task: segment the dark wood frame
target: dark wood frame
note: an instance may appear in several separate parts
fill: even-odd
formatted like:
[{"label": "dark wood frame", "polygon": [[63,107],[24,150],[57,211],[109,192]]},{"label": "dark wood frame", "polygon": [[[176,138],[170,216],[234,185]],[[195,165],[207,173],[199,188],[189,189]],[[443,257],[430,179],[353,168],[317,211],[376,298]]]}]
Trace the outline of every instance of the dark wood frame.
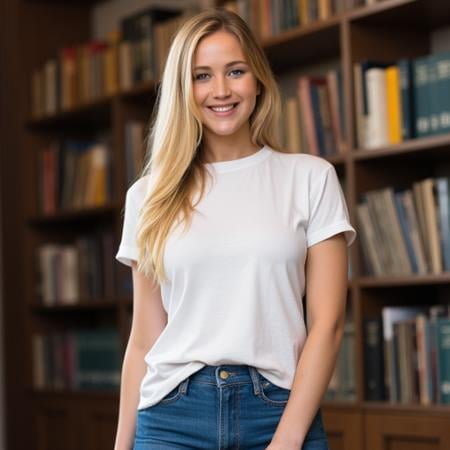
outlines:
[{"label": "dark wood frame", "polygon": [[[131,298],[119,298],[88,308],[84,306],[46,308],[34,302],[32,254],[41,234],[51,236],[52,231],[76,220],[98,221],[100,217],[108,217],[117,237],[121,230],[125,186],[123,146],[125,121],[130,118],[148,120],[155,89],[154,83],[145,83],[130,90],[44,119],[30,120],[29,90],[31,70],[53,55],[62,44],[88,40],[90,2],[76,2],[3,0],[0,4],[0,117],[1,134],[0,190],[2,214],[3,306],[5,327],[6,393],[8,448],[13,450],[25,448],[52,449],[65,442],[65,448],[110,448],[115,425],[118,402],[118,394],[35,392],[31,387],[31,330],[76,314],[112,315],[120,330],[124,347],[128,333],[128,318],[131,308]],[[345,177],[345,187],[352,223],[356,224],[355,209],[359,194],[370,188],[389,185],[398,180],[403,183],[433,171],[437,163],[450,160],[450,135],[413,140],[374,151],[359,150],[356,146],[352,64],[365,57],[382,59],[418,56],[429,52],[429,31],[441,25],[450,25],[450,14],[446,0],[383,0],[375,5],[344,12],[336,17],[276,36],[263,43],[276,73],[292,68],[292,51],[305,64],[332,56],[340,56],[344,76],[346,120],[349,138],[347,153],[329,159]],[[424,435],[423,450],[450,448],[450,439],[445,425],[450,417],[450,408],[443,406],[396,405],[363,401],[363,367],[362,322],[364,316],[390,302],[399,288],[408,293],[417,287],[427,292],[450,286],[450,273],[417,277],[377,278],[362,276],[359,246],[355,244],[351,249],[354,277],[348,284],[356,335],[356,353],[357,401],[352,403],[327,403],[323,405],[324,418],[336,448],[378,450],[392,444],[391,423],[399,423],[404,437],[416,438],[420,433],[419,423],[426,418],[431,425]],[[58,130],[77,123],[95,121],[99,116],[106,118],[112,129],[114,163],[117,191],[113,202],[103,208],[79,213],[61,213],[49,218],[37,214],[31,192],[35,185],[33,155],[47,137]],[[76,430],[90,423],[88,436],[81,442]],[[400,169],[406,158],[412,162],[412,170]],[[395,175],[383,169],[388,164],[397,168]]]}]

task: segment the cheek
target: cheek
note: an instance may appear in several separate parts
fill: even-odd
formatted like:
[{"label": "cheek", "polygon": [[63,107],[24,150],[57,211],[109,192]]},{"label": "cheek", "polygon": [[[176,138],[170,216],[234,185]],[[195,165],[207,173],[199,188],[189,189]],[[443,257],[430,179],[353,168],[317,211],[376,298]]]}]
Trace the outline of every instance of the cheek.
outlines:
[{"label": "cheek", "polygon": [[257,93],[257,85],[255,81],[253,80],[248,80],[242,87],[242,93],[246,95],[244,96],[251,97],[256,97]]},{"label": "cheek", "polygon": [[199,106],[203,103],[204,99],[205,96],[202,88],[197,85],[194,84],[193,87],[193,95],[195,103]]}]

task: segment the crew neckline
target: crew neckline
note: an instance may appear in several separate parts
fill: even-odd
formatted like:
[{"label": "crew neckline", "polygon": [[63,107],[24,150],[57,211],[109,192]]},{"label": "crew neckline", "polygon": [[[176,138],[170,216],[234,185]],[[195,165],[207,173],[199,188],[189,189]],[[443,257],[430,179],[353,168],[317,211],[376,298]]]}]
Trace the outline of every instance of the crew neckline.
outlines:
[{"label": "crew neckline", "polygon": [[214,169],[215,171],[220,173],[232,171],[252,166],[262,161],[268,157],[271,152],[268,146],[264,144],[264,146],[254,153],[248,156],[232,160],[207,163],[204,164],[205,168]]}]

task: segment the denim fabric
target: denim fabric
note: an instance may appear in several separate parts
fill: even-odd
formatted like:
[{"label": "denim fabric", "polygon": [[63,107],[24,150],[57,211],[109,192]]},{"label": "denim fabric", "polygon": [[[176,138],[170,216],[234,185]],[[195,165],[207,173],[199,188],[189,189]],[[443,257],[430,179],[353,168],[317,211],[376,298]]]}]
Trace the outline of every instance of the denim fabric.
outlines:
[{"label": "denim fabric", "polygon": [[[219,366],[207,366],[188,377],[156,404],[138,411],[134,450],[174,450],[178,449],[241,450],[264,450],[270,443],[289,397],[290,390],[278,386],[272,383],[250,366],[244,365],[221,365]],[[306,437],[302,450],[329,450],[320,411],[318,410]]]}]

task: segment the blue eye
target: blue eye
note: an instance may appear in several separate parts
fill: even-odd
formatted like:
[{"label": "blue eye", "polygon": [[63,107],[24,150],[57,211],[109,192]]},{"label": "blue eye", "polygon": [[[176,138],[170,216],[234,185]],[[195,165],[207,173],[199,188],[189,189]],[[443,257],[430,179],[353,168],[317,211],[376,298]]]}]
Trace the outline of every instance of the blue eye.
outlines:
[{"label": "blue eye", "polygon": [[202,77],[207,76],[209,75],[205,73],[201,73],[196,75],[195,75],[194,79],[197,80],[203,80],[206,79]]},{"label": "blue eye", "polygon": [[229,73],[233,73],[238,72],[238,75],[241,75],[245,73],[242,69],[234,69]]}]

